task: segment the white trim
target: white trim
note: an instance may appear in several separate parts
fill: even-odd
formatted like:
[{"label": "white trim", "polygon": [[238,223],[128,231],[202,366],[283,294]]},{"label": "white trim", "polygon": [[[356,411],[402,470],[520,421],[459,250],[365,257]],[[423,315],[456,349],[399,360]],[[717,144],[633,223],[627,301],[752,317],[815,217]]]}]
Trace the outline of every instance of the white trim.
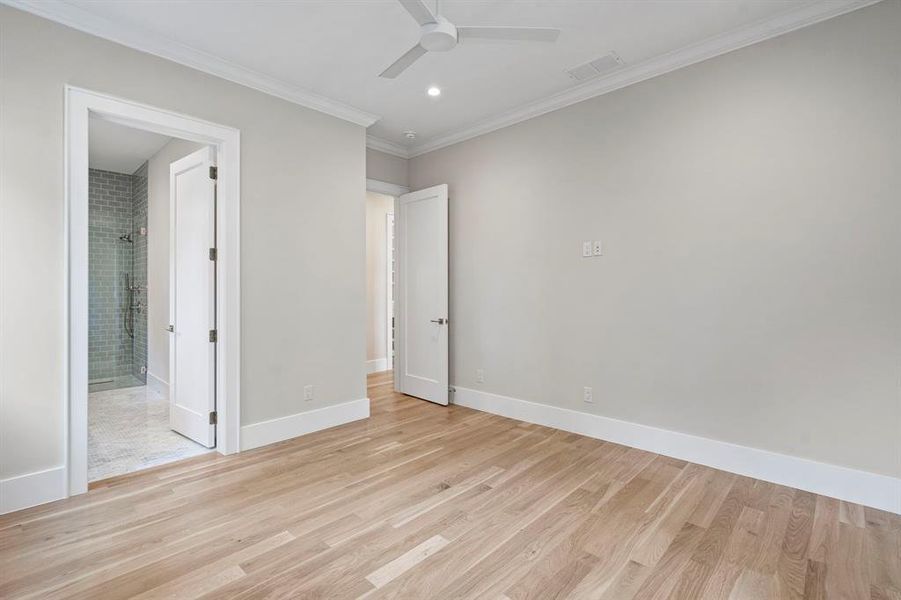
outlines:
[{"label": "white trim", "polygon": [[146,381],[147,387],[149,392],[160,395],[164,399],[168,401],[169,395],[169,384],[165,381],[148,371]]},{"label": "white trim", "polygon": [[189,67],[355,124],[367,127],[379,120],[380,116],[315,93],[298,86],[232,62],[140,28],[117,22],[66,2],[50,2],[34,0],[0,0],[4,4],[82,31]]},{"label": "white trim", "polygon": [[65,465],[49,469],[0,480],[0,515],[65,498],[67,485],[66,470]]},{"label": "white trim", "polygon": [[366,135],[366,147],[370,149],[375,150],[398,157],[406,159],[410,157],[410,148],[406,146],[372,135]]},{"label": "white trim", "polygon": [[388,360],[385,356],[377,359],[367,360],[365,364],[367,374],[382,372],[388,370]]},{"label": "white trim", "polygon": [[241,447],[242,451],[256,448],[347,423],[368,418],[370,414],[370,402],[368,398],[364,398],[339,404],[244,426],[241,429]]},{"label": "white trim", "polygon": [[625,87],[789,32],[874,4],[881,0],[822,0],[790,11],[673,51],[621,69],[611,74],[524,105],[460,130],[430,140],[407,149],[405,154],[396,154],[405,158],[411,158],[473,138]]},{"label": "white trim", "polygon": [[219,417],[217,429],[217,449],[222,455],[237,452],[240,447],[240,239],[240,132],[236,129],[92,91],[65,86],[65,160],[67,295],[66,424],[66,465],[69,496],[87,492],[88,295],[88,120],[93,116],[141,129],[215,146],[219,170],[217,214],[218,233],[217,288],[217,410]]},{"label": "white trim", "polygon": [[383,194],[396,197],[409,192],[411,190],[407,187],[391,183],[373,179],[366,179],[366,189],[371,192]]},{"label": "white trim", "polygon": [[901,515],[901,479],[838,466],[668,430],[461,387],[456,387],[453,401],[457,405],[608,441],[807,491],[896,513]]}]

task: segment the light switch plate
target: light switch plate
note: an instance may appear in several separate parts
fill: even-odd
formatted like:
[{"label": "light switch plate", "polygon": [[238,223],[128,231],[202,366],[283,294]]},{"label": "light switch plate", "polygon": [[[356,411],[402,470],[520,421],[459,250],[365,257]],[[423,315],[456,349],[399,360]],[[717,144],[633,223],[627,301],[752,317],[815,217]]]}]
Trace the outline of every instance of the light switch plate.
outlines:
[{"label": "light switch plate", "polygon": [[584,241],[582,244],[582,257],[592,257],[592,241]]},{"label": "light switch plate", "polygon": [[601,256],[602,254],[602,242],[600,241],[594,241],[593,244],[593,255],[596,256]]},{"label": "light switch plate", "polygon": [[314,392],[314,385],[306,385],[303,390],[304,396],[304,401],[309,401],[313,400]]}]

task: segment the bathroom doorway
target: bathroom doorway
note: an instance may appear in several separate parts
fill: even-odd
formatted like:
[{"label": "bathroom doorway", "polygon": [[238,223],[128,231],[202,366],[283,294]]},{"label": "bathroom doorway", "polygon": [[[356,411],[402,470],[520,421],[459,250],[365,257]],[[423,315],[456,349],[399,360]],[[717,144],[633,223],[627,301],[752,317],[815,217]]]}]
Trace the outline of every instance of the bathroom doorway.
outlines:
[{"label": "bathroom doorway", "polygon": [[[188,157],[213,153],[209,146],[138,129],[94,117],[89,119],[88,232],[88,482],[97,481],[208,452],[215,446],[214,435],[206,435],[200,443],[183,434],[185,415],[173,416],[172,374],[171,288],[174,272],[173,251],[180,246],[173,244],[171,197],[171,168]],[[215,289],[195,290],[208,295],[197,302],[214,305]],[[205,247],[202,267],[213,272]],[[205,212],[213,215],[216,207],[211,201]]]},{"label": "bathroom doorway", "polygon": [[[67,85],[65,89],[66,104],[65,131],[65,175],[67,251],[67,342],[66,346],[67,420],[65,475],[68,496],[83,494],[89,490],[89,289],[89,220],[90,124],[95,119],[207,148],[215,155],[215,257],[203,255],[215,272],[215,330],[208,331],[212,357],[215,361],[214,388],[215,411],[206,415],[215,434],[215,451],[223,455],[240,451],[240,375],[241,371],[239,242],[240,236],[240,130],[190,116],[98,92]],[[150,390],[157,380],[154,376],[154,336],[160,334],[159,325],[154,325],[155,308],[166,304],[153,299],[158,290],[154,283],[155,249],[161,246],[154,214],[161,204],[154,202],[154,162],[148,164],[148,335],[148,368],[146,388]],[[162,334],[168,336],[168,324],[162,323]],[[138,469],[149,464],[143,461]]]}]

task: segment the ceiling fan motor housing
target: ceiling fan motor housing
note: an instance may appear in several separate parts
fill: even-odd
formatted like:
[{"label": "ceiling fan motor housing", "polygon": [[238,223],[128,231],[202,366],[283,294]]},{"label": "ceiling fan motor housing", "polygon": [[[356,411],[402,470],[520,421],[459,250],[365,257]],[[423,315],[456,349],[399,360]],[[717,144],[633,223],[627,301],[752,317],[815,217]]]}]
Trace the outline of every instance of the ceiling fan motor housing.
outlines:
[{"label": "ceiling fan motor housing", "polygon": [[458,39],[456,27],[451,23],[439,15],[436,23],[429,23],[422,26],[421,33],[420,45],[428,51],[448,51],[455,47]]}]

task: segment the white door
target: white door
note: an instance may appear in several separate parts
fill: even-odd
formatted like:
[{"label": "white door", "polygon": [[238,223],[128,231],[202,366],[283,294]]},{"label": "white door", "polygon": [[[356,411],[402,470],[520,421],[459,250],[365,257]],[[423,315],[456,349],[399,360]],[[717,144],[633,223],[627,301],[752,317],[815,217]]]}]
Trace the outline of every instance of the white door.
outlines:
[{"label": "white door", "polygon": [[205,148],[172,163],[170,167],[170,337],[169,353],[170,373],[170,428],[208,447],[215,447],[215,337],[215,265],[210,249],[215,247],[215,185],[212,149]]},{"label": "white door", "polygon": [[395,366],[395,387],[397,391],[444,405],[448,404],[448,191],[446,183],[400,196],[395,206],[396,292],[395,298],[397,347]]}]

